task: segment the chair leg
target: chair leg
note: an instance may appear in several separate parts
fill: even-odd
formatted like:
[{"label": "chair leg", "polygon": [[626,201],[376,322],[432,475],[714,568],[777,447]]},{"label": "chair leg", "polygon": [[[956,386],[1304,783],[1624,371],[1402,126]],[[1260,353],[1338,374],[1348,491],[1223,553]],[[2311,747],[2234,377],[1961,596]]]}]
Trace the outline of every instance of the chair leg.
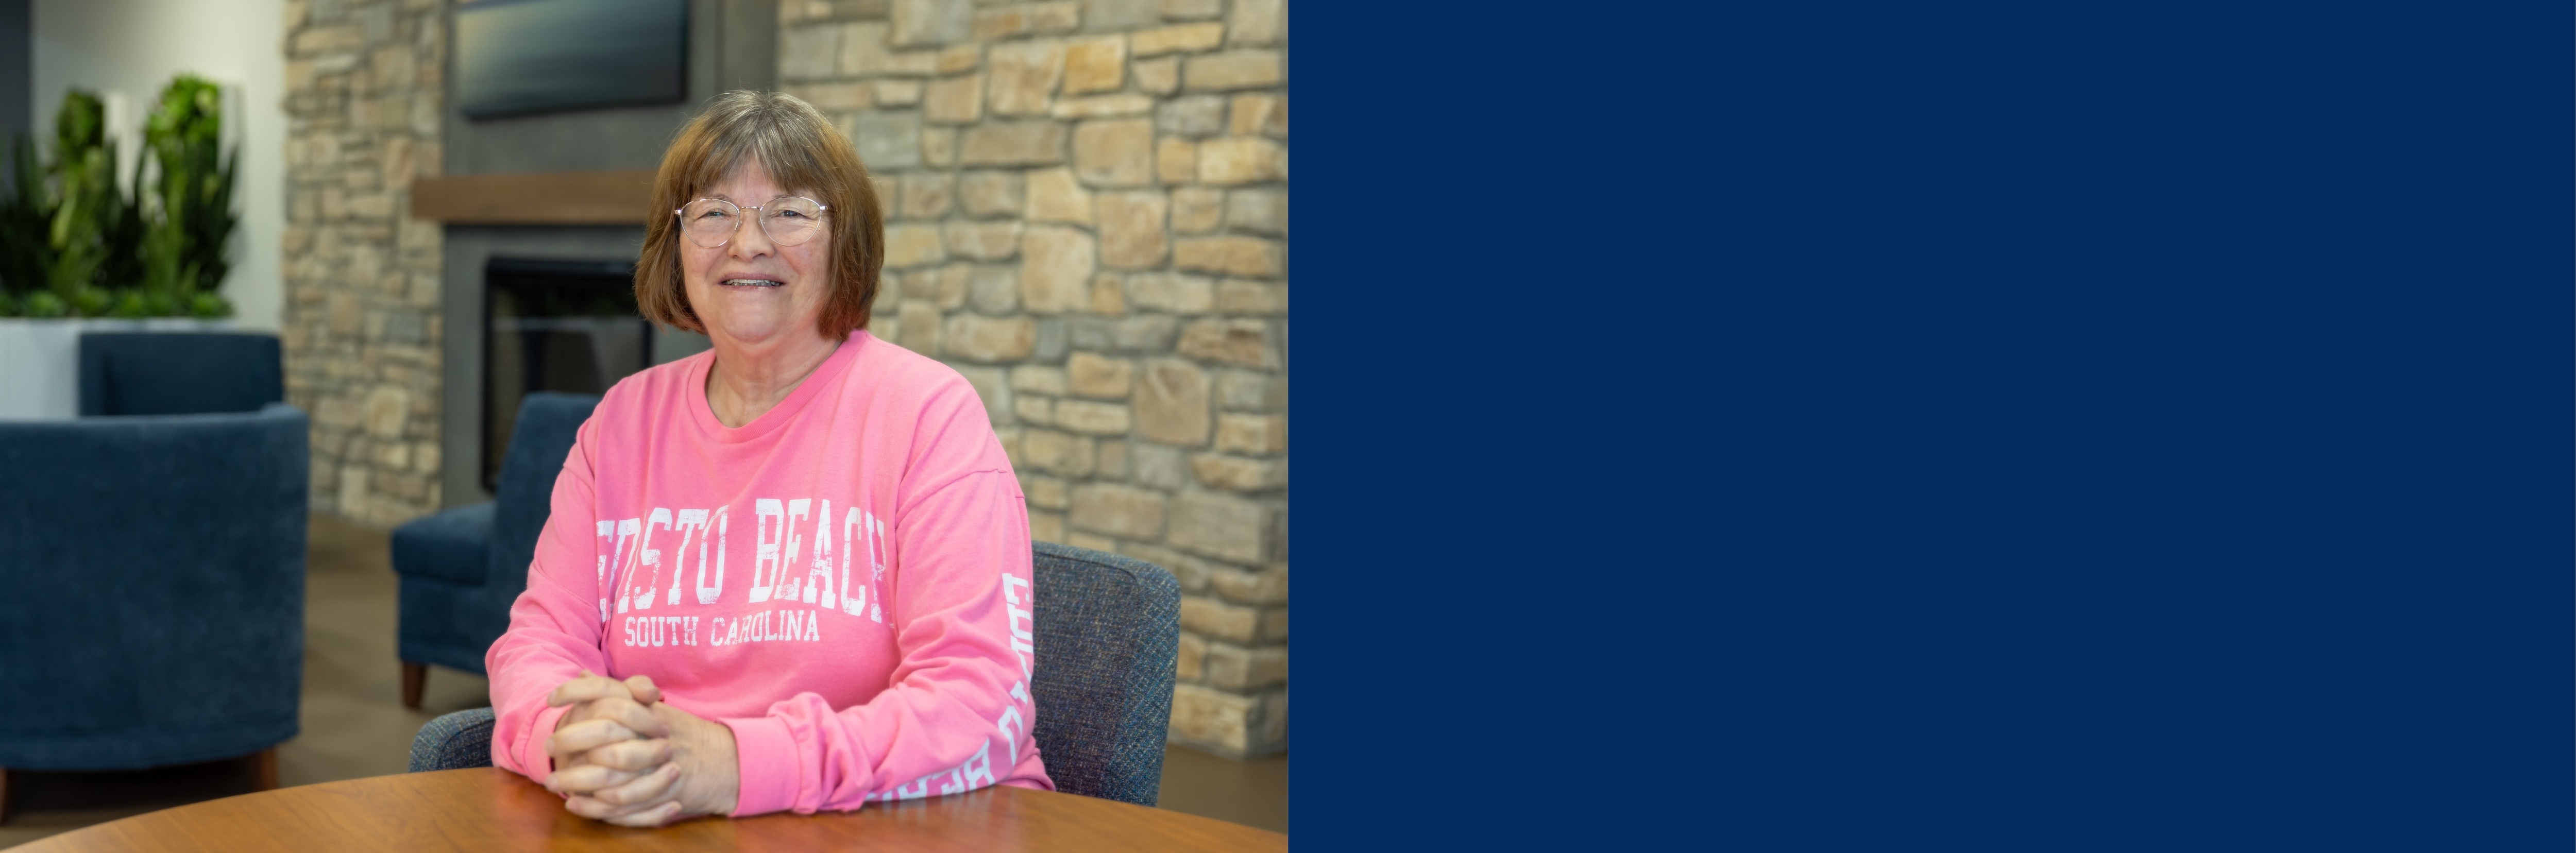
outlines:
[{"label": "chair leg", "polygon": [[272,748],[254,754],[251,758],[255,790],[260,791],[270,791],[279,788],[276,748]]},{"label": "chair leg", "polygon": [[404,706],[409,709],[417,710],[421,707],[427,671],[427,665],[405,661],[402,665],[402,701]]}]

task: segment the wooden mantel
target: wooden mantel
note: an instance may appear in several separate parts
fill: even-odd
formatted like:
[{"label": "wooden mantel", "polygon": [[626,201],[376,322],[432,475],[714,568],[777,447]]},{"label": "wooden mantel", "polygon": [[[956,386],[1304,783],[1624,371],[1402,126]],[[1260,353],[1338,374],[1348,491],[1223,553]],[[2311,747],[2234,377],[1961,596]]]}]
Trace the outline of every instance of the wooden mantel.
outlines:
[{"label": "wooden mantel", "polygon": [[415,218],[453,224],[518,225],[641,225],[655,212],[649,209],[654,169],[632,170],[476,175],[414,179],[410,215]]}]

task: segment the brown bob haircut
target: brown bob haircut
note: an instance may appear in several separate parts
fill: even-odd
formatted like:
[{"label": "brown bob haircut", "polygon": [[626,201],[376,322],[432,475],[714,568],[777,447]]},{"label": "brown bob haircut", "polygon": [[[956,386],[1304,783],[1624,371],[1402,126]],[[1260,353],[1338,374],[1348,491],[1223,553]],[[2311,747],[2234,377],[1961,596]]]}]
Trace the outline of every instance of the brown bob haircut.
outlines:
[{"label": "brown bob haircut", "polygon": [[674,210],[698,198],[738,165],[756,159],[780,187],[807,195],[823,205],[830,247],[829,292],[816,324],[824,338],[836,340],[868,325],[884,258],[883,215],[868,174],[848,139],[807,102],[783,93],[731,91],[717,97],[679,132],[660,165],[654,184],[653,207],[634,278],[634,289],[641,314],[655,323],[704,334],[706,330],[687,299],[681,263],[683,237]]}]

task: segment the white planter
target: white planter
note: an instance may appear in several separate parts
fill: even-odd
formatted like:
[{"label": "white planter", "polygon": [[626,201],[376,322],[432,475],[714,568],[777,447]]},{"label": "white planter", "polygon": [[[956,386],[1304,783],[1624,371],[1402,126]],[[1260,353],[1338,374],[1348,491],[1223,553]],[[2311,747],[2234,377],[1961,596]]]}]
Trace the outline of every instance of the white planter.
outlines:
[{"label": "white planter", "polygon": [[32,420],[76,417],[78,412],[78,339],[87,331],[228,331],[237,328],[232,319],[205,320],[188,318],[117,319],[98,318],[68,319],[0,318],[0,420]]}]

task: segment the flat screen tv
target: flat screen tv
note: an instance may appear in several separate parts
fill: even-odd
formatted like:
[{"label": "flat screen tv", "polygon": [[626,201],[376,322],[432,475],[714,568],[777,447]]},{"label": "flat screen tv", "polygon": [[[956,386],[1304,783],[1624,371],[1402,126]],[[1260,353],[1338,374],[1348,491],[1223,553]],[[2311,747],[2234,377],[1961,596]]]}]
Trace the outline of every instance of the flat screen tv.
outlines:
[{"label": "flat screen tv", "polygon": [[688,0],[472,0],[456,11],[456,96],[461,113],[475,119],[620,106],[679,102],[685,99]]}]

